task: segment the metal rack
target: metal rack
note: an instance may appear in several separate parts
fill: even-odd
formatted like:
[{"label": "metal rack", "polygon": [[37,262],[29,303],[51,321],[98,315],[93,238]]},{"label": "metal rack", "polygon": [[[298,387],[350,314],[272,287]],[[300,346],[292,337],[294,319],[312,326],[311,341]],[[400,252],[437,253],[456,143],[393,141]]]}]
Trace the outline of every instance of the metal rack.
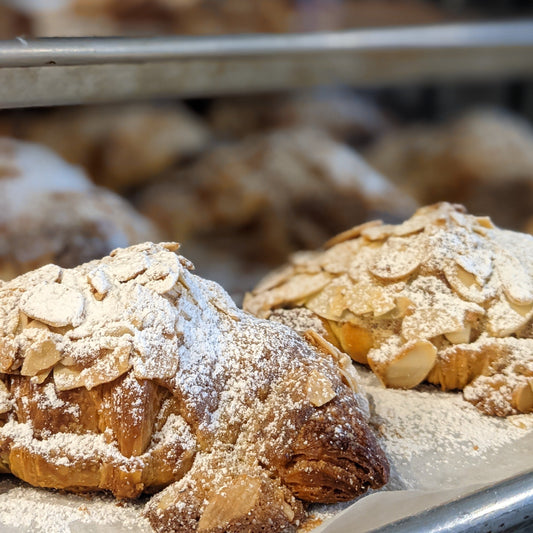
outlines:
[{"label": "metal rack", "polygon": [[205,37],[109,38],[70,38],[0,41],[0,106],[5,108],[120,101],[148,98],[211,96],[343,83],[358,87],[395,86],[410,83],[499,79],[533,74],[533,20],[515,22],[439,25],[308,34]]}]

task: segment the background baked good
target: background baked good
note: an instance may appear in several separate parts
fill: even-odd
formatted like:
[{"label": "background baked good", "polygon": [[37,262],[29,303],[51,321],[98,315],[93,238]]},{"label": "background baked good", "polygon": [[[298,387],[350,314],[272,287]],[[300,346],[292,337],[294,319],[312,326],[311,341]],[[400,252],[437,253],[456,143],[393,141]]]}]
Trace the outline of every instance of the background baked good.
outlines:
[{"label": "background baked good", "polygon": [[[245,287],[240,271],[247,270],[256,278],[268,268],[282,263],[291,252],[319,246],[338,231],[371,217],[382,216],[392,221],[410,215],[416,205],[410,197],[403,193],[365,163],[363,159],[348,146],[337,142],[318,130],[294,129],[264,134],[216,147],[205,153],[192,165],[139,192],[136,203],[141,212],[156,222],[169,238],[183,243],[185,252],[202,268],[202,274],[223,283],[231,293],[238,287],[240,294]],[[215,259],[225,255],[227,259],[243,265],[232,278],[222,278],[224,261]],[[206,265],[212,265],[206,272]]]},{"label": "background baked good", "polygon": [[423,204],[446,200],[461,203],[473,212],[490,216],[495,222],[503,227],[522,230],[533,209],[533,129],[528,121],[503,110],[486,109],[471,111],[443,123],[407,126],[385,135],[363,153],[370,164]]},{"label": "background baked good", "polygon": [[0,137],[0,279],[9,279],[44,264],[53,263],[69,268],[91,259],[102,257],[117,247],[150,240],[158,241],[160,236],[155,226],[131,207],[125,200],[108,190],[94,186],[81,169],[68,164],[48,149],[38,145]]},{"label": "background baked good", "polygon": [[0,113],[0,134],[39,143],[48,147],[60,155],[68,162],[83,166],[94,182],[118,191],[124,191],[154,179],[161,173],[201,152],[211,142],[211,134],[201,118],[180,103],[169,103],[164,104],[150,103],[140,103],[116,105],[97,105],[11,112]]}]

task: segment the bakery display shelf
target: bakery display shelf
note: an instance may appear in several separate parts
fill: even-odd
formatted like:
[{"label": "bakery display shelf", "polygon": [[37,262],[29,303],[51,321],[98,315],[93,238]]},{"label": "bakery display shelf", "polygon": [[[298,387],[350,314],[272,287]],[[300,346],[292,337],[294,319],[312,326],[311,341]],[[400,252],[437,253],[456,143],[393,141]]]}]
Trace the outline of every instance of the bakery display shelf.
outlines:
[{"label": "bakery display shelf", "polygon": [[394,522],[381,528],[373,530],[369,533],[465,533],[518,532],[533,531],[533,470],[526,473],[512,477],[499,483],[409,517]]},{"label": "bakery display shelf", "polygon": [[270,35],[240,35],[213,37],[91,38],[58,38],[0,41],[0,106],[5,108],[120,101],[148,98],[211,96],[343,83],[360,87],[371,87],[412,83],[499,79],[533,74],[533,19],[509,22],[452,24],[305,34]]}]

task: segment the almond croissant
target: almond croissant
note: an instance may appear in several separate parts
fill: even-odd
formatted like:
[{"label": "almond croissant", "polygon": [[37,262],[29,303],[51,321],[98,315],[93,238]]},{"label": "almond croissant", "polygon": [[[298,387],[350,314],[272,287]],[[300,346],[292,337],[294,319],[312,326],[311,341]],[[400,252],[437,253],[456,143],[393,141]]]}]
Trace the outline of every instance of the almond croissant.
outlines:
[{"label": "almond croissant", "polygon": [[283,325],[257,319],[239,310],[218,285],[189,273],[190,262],[174,253],[178,245],[148,243],[114,251],[109,257],[68,270],[51,264],[0,285],[0,471],[12,474],[34,485],[75,491],[110,490],[117,498],[131,498],[167,487],[148,502],[146,513],[156,531],[248,532],[293,530],[304,517],[303,502],[334,502],[348,500],[388,481],[388,463],[367,424],[368,405],[357,389],[356,377],[347,357],[314,332],[308,333],[308,342]]},{"label": "almond croissant", "polygon": [[368,364],[386,387],[411,388],[425,380],[447,390],[464,389],[464,397],[486,414],[501,416],[533,412],[533,236],[496,228],[489,218],[470,215],[459,205],[442,203],[421,208],[401,225],[385,225],[378,221],[360,225],[333,238],[325,251],[295,253],[289,264],[265,278],[244,302],[245,309],[261,317],[270,317],[301,329],[303,324],[324,335],[359,363]]}]

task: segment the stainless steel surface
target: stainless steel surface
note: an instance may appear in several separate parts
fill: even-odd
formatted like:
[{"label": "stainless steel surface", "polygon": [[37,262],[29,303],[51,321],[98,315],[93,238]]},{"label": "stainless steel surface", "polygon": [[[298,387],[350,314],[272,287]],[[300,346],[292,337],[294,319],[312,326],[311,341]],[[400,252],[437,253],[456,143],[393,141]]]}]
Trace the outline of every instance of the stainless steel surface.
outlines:
[{"label": "stainless steel surface", "polygon": [[110,101],[159,97],[209,96],[232,93],[260,91],[341,83],[357,86],[377,86],[450,80],[476,80],[533,74],[533,21],[427,26],[291,35],[257,35],[217,37],[87,38],[0,41],[0,107],[16,107]]},{"label": "stainless steel surface", "polygon": [[533,531],[533,470],[467,496],[393,523],[368,533],[487,533],[519,531]]}]

